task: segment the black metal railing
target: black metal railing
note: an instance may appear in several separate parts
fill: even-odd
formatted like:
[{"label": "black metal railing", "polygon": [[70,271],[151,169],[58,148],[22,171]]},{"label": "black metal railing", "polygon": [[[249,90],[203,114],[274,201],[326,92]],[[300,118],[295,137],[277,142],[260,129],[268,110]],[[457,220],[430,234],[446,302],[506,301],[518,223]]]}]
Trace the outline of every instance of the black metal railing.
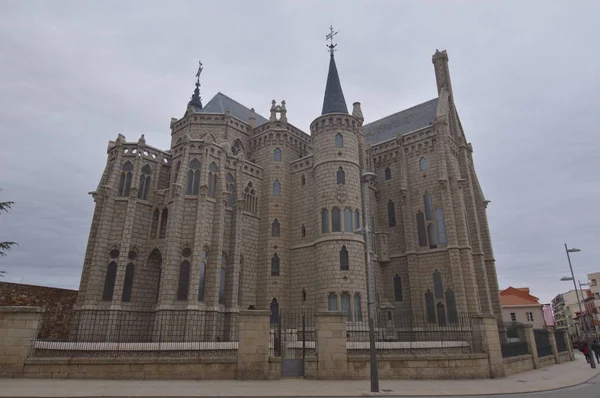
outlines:
[{"label": "black metal railing", "polygon": [[[374,324],[376,345],[378,354],[440,355],[482,352],[482,345],[481,336],[473,332],[472,320],[468,315],[456,314],[448,318],[433,317],[418,313],[409,313],[384,310],[378,311]],[[367,319],[362,322],[347,321],[347,335],[349,354],[360,355],[368,355],[369,347],[369,327]]]},{"label": "black metal railing", "polygon": [[568,349],[565,338],[565,332],[561,330],[555,330],[554,333],[555,333],[555,337],[557,349],[558,352],[564,352],[568,351]]},{"label": "black metal railing", "polygon": [[525,329],[523,324],[515,323],[517,322],[505,324],[500,326],[499,332],[502,356],[506,358],[529,354],[529,346],[527,341]]},{"label": "black metal railing", "polygon": [[553,355],[552,347],[550,341],[549,333],[547,330],[543,330],[534,330],[534,335],[537,348],[538,357],[543,357]]},{"label": "black metal railing", "polygon": [[278,312],[277,317],[272,317],[270,327],[270,355],[291,359],[298,359],[316,355],[316,335],[315,314],[311,311],[302,310],[292,311],[282,310]]},{"label": "black metal railing", "polygon": [[42,317],[37,337],[34,342],[31,355],[36,356],[82,357],[111,356],[236,356],[238,333],[237,313],[228,313],[212,311],[167,310],[161,311],[107,310],[81,310],[73,312],[66,328],[64,321],[58,329],[53,326],[61,315],[56,312],[45,312]]}]

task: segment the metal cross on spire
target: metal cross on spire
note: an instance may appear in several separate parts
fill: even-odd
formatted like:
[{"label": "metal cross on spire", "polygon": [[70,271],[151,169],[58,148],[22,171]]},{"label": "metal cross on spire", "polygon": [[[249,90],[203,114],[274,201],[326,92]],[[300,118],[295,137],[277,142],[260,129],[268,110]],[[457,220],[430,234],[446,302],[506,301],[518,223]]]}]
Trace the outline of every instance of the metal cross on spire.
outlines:
[{"label": "metal cross on spire", "polygon": [[339,33],[340,32],[336,31],[334,33],[334,29],[332,25],[330,27],[330,33],[326,35],[326,40],[329,40],[330,42],[329,46],[328,44],[327,46],[332,57],[334,53],[336,51],[335,48],[337,45],[338,44],[333,44],[333,37]]},{"label": "metal cross on spire", "polygon": [[195,76],[197,77],[197,81],[196,84],[199,85],[199,80],[201,73],[203,69],[203,65],[201,61],[199,61],[199,65],[198,70]]}]

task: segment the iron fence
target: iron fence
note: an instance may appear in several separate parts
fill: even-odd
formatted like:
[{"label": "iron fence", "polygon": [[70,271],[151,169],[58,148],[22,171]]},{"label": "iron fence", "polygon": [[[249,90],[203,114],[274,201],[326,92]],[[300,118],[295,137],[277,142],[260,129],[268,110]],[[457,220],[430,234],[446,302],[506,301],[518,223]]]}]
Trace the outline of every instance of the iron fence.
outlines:
[{"label": "iron fence", "polygon": [[68,322],[61,318],[62,323],[57,323],[62,314],[54,311],[46,312],[42,315],[39,331],[31,352],[31,356],[78,357],[132,356],[136,357],[157,356],[236,356],[238,333],[237,313],[229,313],[210,311],[169,310],[161,311],[105,310],[81,310],[73,312]]},{"label": "iron fence", "polygon": [[298,359],[316,355],[316,339],[315,314],[311,311],[288,311],[282,310],[271,320],[270,331],[270,355],[285,358],[289,358]]},{"label": "iron fence", "polygon": [[558,352],[564,352],[568,351],[568,349],[565,338],[565,332],[561,330],[555,330],[554,333],[555,333],[555,337],[557,349]]},{"label": "iron fence", "polygon": [[[455,314],[448,320],[439,318],[433,319],[425,314],[413,313],[402,313],[390,311],[378,311],[374,324],[376,345],[378,354],[442,355],[470,353],[483,351],[481,336],[474,332],[471,318],[467,315]],[[347,328],[348,353],[352,355],[368,355],[369,349],[369,328],[368,321],[360,322],[347,321]]]},{"label": "iron fence", "polygon": [[539,329],[540,330],[534,330],[534,335],[537,348],[538,357],[542,357],[546,356],[553,355],[552,347],[550,342],[549,333],[547,330],[543,330]]},{"label": "iron fence", "polygon": [[529,354],[529,346],[527,341],[525,329],[523,324],[518,323],[505,324],[500,326],[499,333],[502,356],[505,357],[511,357]]}]

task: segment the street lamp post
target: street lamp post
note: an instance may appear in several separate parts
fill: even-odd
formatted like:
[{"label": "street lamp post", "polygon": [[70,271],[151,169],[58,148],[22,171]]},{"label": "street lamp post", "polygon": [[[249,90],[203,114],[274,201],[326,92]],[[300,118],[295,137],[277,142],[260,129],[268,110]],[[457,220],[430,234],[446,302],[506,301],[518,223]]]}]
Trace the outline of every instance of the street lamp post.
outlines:
[{"label": "street lamp post", "polygon": [[[580,314],[583,314],[583,312],[575,278],[569,253],[580,252],[580,249],[574,248],[569,249],[566,243],[564,245],[567,256],[571,274],[571,276],[576,293]],[[589,334],[586,330],[583,331],[586,339],[586,343],[590,352],[589,358],[590,360],[590,364],[591,368],[596,368],[596,366],[593,355],[591,355],[591,347],[592,347]],[[584,318],[584,328],[587,329],[585,322]]]},{"label": "street lamp post", "polygon": [[369,182],[374,180],[377,176],[372,172],[364,171],[361,175],[362,210],[363,214],[363,227],[359,229],[355,232],[363,234],[366,254],[367,290],[368,316],[369,335],[370,347],[370,368],[371,392],[379,392],[378,368],[376,347],[375,342],[374,317],[374,312],[375,296],[373,282],[373,276],[370,251],[370,238],[369,233],[367,187]]}]

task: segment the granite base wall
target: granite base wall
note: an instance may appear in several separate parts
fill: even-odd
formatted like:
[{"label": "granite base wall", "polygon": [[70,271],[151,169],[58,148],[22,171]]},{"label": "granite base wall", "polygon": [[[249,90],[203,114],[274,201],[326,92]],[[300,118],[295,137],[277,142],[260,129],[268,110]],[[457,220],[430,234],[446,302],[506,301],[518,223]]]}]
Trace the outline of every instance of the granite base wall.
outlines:
[{"label": "granite base wall", "polygon": [[237,358],[212,358],[208,359],[190,358],[116,358],[112,359],[102,358],[80,358],[76,359],[40,358],[28,358],[25,363],[22,377],[29,378],[91,379],[122,379],[155,380],[185,379],[196,380],[237,379]]},{"label": "granite base wall", "polygon": [[503,359],[506,377],[518,373],[529,371],[534,369],[534,365],[533,358],[531,354],[524,355],[506,358]]},{"label": "granite base wall", "polygon": [[550,355],[550,356],[541,357],[539,358],[540,368],[544,368],[544,367],[556,364],[556,361],[554,355]]}]

